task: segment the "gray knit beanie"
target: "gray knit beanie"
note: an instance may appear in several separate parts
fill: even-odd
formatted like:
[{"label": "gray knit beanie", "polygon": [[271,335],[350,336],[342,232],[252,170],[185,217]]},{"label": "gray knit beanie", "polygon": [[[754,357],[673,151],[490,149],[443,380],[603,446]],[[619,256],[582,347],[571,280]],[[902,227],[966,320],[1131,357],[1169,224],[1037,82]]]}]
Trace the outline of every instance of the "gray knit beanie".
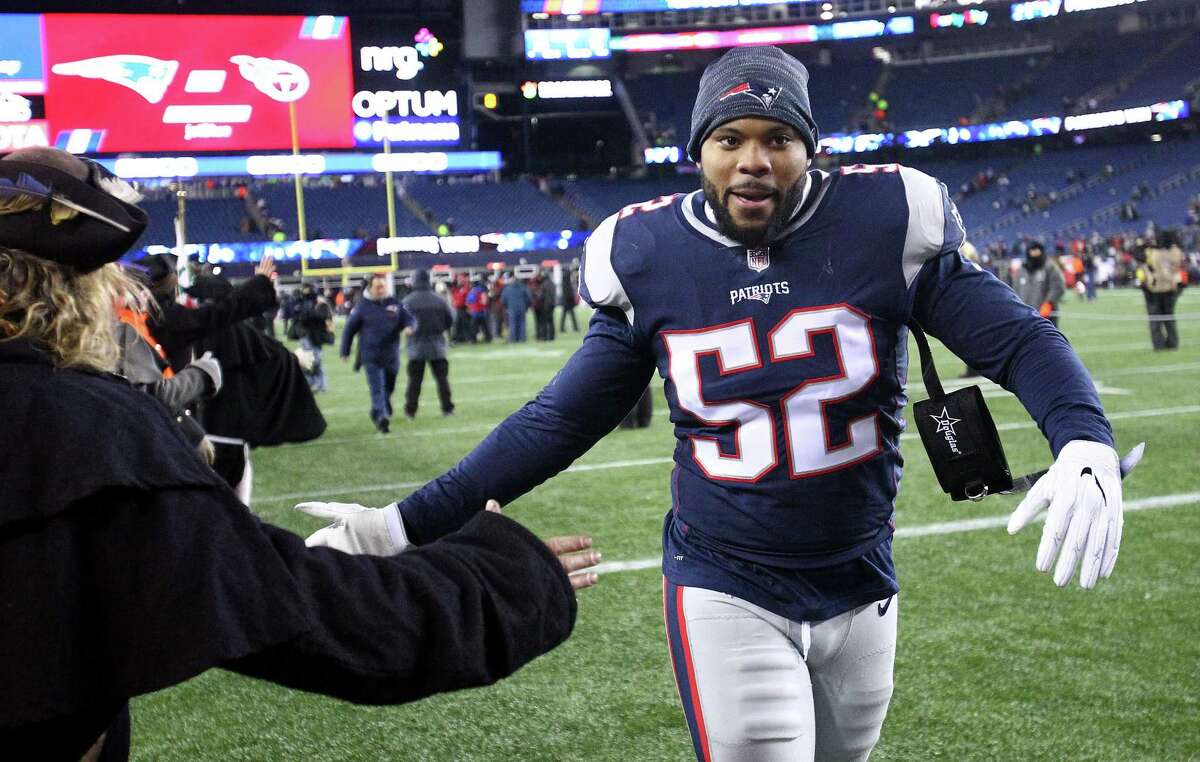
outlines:
[{"label": "gray knit beanie", "polygon": [[818,130],[812,117],[807,87],[809,77],[806,68],[797,60],[780,49],[771,46],[733,48],[706,68],[701,78],[691,120],[691,133],[687,148],[688,157],[695,162],[699,159],[701,145],[711,132],[724,123],[740,118],[757,116],[777,120],[795,128],[808,148],[810,157],[815,154]]}]

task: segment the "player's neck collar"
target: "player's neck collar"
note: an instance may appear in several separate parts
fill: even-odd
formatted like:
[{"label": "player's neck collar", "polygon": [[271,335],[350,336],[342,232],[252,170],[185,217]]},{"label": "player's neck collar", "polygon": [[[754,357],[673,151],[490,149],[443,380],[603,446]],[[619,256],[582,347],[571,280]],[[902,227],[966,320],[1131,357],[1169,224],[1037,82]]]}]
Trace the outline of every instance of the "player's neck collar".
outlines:
[{"label": "player's neck collar", "polygon": [[807,184],[804,192],[792,215],[789,223],[780,233],[776,239],[782,239],[792,234],[805,224],[812,218],[824,197],[829,185],[828,181],[829,173],[818,169],[812,169],[807,174]]},{"label": "player's neck collar", "polygon": [[[706,201],[702,190],[697,190],[687,195],[683,200],[681,207],[685,219],[690,226],[709,239],[728,247],[743,248],[743,244],[721,233],[711,206]],[[813,169],[806,173],[804,189],[796,206],[790,217],[790,221],[774,240],[779,240],[793,233],[809,220],[823,197],[828,186],[826,181],[829,176],[827,172]]]}]

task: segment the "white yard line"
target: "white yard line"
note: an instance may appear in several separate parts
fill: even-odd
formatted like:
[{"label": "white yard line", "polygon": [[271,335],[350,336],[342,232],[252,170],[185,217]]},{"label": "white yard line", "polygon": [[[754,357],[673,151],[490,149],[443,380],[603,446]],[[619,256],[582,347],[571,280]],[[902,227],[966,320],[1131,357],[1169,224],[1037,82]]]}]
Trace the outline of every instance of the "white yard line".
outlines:
[{"label": "white yard line", "polygon": [[[426,482],[407,482],[405,483],[390,483],[354,486],[350,487],[345,486],[327,490],[282,494],[253,499],[252,504],[270,503],[321,497],[329,497],[352,494],[378,492],[389,492],[423,486]],[[673,459],[669,457],[661,457],[636,460],[613,461],[595,464],[582,464],[569,467],[562,473],[572,473],[673,463]]]},{"label": "white yard line", "polygon": [[450,378],[452,388],[459,385],[490,384],[501,381],[536,380],[548,381],[555,371],[533,371],[524,373],[499,374],[487,376],[477,376],[461,378]]},{"label": "white yard line", "polygon": [[[508,400],[530,400],[541,390],[541,386],[537,390],[526,392],[515,392],[506,394],[475,397],[460,397],[452,394],[453,403],[457,406]],[[354,414],[367,415],[370,408],[370,404],[364,383],[362,404],[333,406],[321,410],[323,415],[331,417]],[[436,403],[436,393],[431,379],[427,379],[423,387],[422,396],[426,398],[426,404],[432,402]],[[402,398],[399,403],[393,402],[394,406],[401,406],[403,402]],[[402,397],[403,393],[397,388],[397,396]],[[452,392],[455,386],[451,383]]]},{"label": "white yard line", "polygon": [[574,350],[565,348],[560,349],[525,347],[520,348],[502,346],[497,348],[478,351],[467,351],[459,349],[452,349],[449,353],[449,360],[478,361],[476,360],[502,360],[528,358],[558,358]]},{"label": "white yard line", "polygon": [[[290,449],[359,443],[371,441],[390,441],[401,444],[411,437],[434,437],[458,433],[487,432],[496,427],[492,424],[481,424],[410,431],[402,430],[409,424],[393,421],[394,430],[388,435],[372,434],[367,434],[338,438],[323,438],[307,442],[292,444],[282,445],[280,449]],[[424,414],[432,418],[440,417],[435,408],[434,412]]]},{"label": "white yard line", "polygon": [[1103,371],[1100,375],[1107,376],[1127,376],[1129,375],[1138,376],[1149,373],[1171,373],[1179,371],[1196,370],[1200,370],[1200,362],[1187,362],[1181,363],[1168,364],[1155,366],[1153,365]]},{"label": "white yard line", "polygon": [[[1009,515],[1001,515],[899,528],[894,535],[898,539],[903,539],[954,534],[1005,527],[1009,519]],[[1124,502],[1124,511],[1129,512],[1165,508],[1200,503],[1200,491],[1159,496]],[[641,570],[661,567],[661,556],[630,561],[603,562],[591,570],[599,573],[609,573]],[[1044,521],[1044,513],[1036,521]]]},{"label": "white yard line", "polygon": [[[253,500],[253,504],[259,504],[324,497],[396,491],[421,486],[426,482],[404,482],[361,485],[343,485],[332,489],[299,493],[290,493],[261,497]],[[578,464],[570,467],[562,473],[574,473],[669,464],[673,462],[671,456],[641,459],[612,461],[590,464]],[[1151,417],[1188,415],[1200,412],[1200,405],[1171,407],[1110,413],[1106,416],[1110,420],[1125,420]],[[1001,431],[1032,429],[1037,428],[1034,421],[999,423],[996,428]],[[915,431],[900,435],[903,441],[920,437]]]},{"label": "white yard line", "polygon": [[[1106,315],[1071,312],[1061,313],[1057,313],[1061,320],[1112,321],[1135,321],[1144,323],[1148,322],[1148,315]],[[1200,313],[1194,312],[1176,313],[1171,316],[1156,316],[1155,320],[1168,320],[1173,318],[1177,320],[1190,320],[1200,318]]]}]

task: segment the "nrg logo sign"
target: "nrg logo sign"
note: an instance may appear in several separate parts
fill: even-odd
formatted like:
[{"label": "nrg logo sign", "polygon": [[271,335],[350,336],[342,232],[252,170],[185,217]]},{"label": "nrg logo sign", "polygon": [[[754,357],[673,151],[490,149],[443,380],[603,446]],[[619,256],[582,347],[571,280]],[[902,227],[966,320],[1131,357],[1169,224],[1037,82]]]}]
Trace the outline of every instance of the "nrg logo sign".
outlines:
[{"label": "nrg logo sign", "polygon": [[436,57],[446,48],[428,29],[423,27],[414,36],[414,46],[365,46],[360,49],[360,69],[365,72],[379,72],[394,71],[398,79],[407,81],[415,78],[424,67],[424,62],[419,59]]}]

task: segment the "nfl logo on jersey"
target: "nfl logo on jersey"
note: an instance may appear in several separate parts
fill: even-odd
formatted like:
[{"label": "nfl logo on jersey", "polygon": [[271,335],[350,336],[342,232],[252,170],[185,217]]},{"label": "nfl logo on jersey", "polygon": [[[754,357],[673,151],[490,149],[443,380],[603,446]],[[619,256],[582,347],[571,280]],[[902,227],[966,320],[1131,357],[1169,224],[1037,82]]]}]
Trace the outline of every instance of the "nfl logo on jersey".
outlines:
[{"label": "nfl logo on jersey", "polygon": [[769,255],[769,248],[764,248],[760,249],[747,249],[747,264],[750,269],[755,272],[761,272],[768,268],[770,264]]}]

